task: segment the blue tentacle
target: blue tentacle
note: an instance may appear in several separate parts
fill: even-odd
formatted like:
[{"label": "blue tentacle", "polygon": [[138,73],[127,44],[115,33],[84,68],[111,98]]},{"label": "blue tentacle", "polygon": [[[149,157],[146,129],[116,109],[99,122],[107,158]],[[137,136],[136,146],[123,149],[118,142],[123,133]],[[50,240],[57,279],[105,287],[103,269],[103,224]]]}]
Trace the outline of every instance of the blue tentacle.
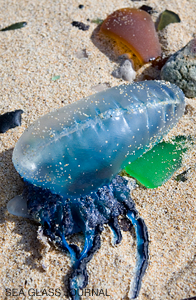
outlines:
[{"label": "blue tentacle", "polygon": [[85,242],[84,247],[80,255],[79,254],[79,258],[76,261],[74,265],[74,268],[77,268],[79,264],[88,254],[88,253],[91,249],[93,245],[93,243],[95,236],[95,230],[90,230],[92,231],[85,232]]},{"label": "blue tentacle", "polygon": [[120,202],[122,202],[126,210],[125,216],[131,221],[135,229],[136,234],[137,252],[136,260],[135,275],[132,281],[129,293],[129,299],[134,299],[138,296],[141,287],[142,279],[147,267],[148,263],[148,243],[149,245],[147,227],[143,219],[139,215],[138,211],[136,210],[135,205],[133,201],[130,196],[130,191],[127,185],[127,181],[120,176],[116,176],[112,181],[113,191],[114,197]]},{"label": "blue tentacle", "polygon": [[127,211],[127,217],[132,223],[135,229],[136,234],[137,246],[137,253],[136,260],[137,258],[135,270],[135,275],[133,279],[131,288],[129,294],[129,298],[131,299],[135,299],[139,294],[140,289],[141,287],[142,279],[147,267],[148,263],[148,243],[149,243],[148,239],[148,235],[147,228],[143,219],[139,216],[137,211],[136,209],[132,209]]},{"label": "blue tentacle", "polygon": [[122,239],[122,236],[120,227],[118,223],[118,219],[119,218],[115,217],[114,218],[110,220],[108,224],[110,227],[113,233],[113,244],[115,245],[120,243]]},{"label": "blue tentacle", "polygon": [[96,230],[91,232],[86,233],[85,240],[85,244],[82,252],[79,258],[76,262],[73,267],[73,271],[69,279],[69,292],[72,300],[80,300],[80,295],[79,290],[84,288],[87,286],[88,282],[88,276],[86,268],[87,263],[91,260],[95,252],[101,247],[101,243],[100,234],[102,230],[103,230],[101,226],[97,226]]},{"label": "blue tentacle", "polygon": [[62,244],[61,244],[63,249],[67,249],[68,250],[70,254],[71,260],[72,265],[76,263],[77,255],[77,253],[72,245],[69,245],[66,240],[64,234],[60,234]]}]

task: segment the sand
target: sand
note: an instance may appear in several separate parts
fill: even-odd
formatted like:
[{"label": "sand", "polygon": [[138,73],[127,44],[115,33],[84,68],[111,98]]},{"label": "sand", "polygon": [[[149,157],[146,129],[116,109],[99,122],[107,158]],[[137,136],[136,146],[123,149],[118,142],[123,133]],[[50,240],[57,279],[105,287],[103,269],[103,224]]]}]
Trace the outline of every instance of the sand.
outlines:
[{"label": "sand", "polygon": [[[95,92],[99,84],[110,86],[122,84],[123,80],[112,77],[111,73],[117,66],[117,57],[115,52],[108,48],[108,43],[97,38],[97,25],[88,21],[99,18],[103,19],[116,9],[124,7],[138,7],[144,4],[152,6],[157,12],[153,16],[154,22],[161,11],[168,9],[178,13],[182,23],[171,24],[159,34],[163,52],[167,55],[180,49],[196,36],[196,0],[157,0],[137,1],[113,0],[87,1],[63,0],[6,1],[2,0],[0,12],[0,27],[3,28],[16,22],[24,21],[28,22],[27,26],[19,30],[0,32],[0,114],[18,109],[23,109],[22,125],[0,135],[0,200],[1,204],[0,217],[1,244],[0,249],[0,299],[67,299],[67,282],[70,271],[70,260],[68,256],[51,246],[47,254],[42,258],[43,247],[37,238],[38,225],[32,221],[10,215],[6,208],[7,202],[15,196],[21,193],[23,184],[12,163],[12,154],[15,144],[25,129],[37,118],[47,113]],[[186,182],[176,182],[174,176],[163,186],[153,190],[138,187],[131,193],[137,208],[147,225],[150,239],[149,250],[150,254],[149,263],[138,299],[181,299],[196,296],[196,170],[196,151],[194,145],[184,158],[182,167],[176,174],[188,169]],[[87,288],[103,290],[104,296],[84,296],[83,299],[126,299],[130,281],[133,276],[136,249],[134,233],[123,232],[123,242],[117,246],[112,246],[112,234],[106,225],[102,237],[102,245],[88,266],[89,284]],[[181,134],[195,136],[196,122],[196,99],[186,99],[188,106],[187,112],[180,121],[177,127],[172,130],[170,136]],[[137,78],[141,79],[145,73],[157,78],[160,74],[147,65],[138,71]],[[71,25],[72,20],[80,21],[90,25],[89,31],[82,31]],[[69,241],[82,243],[82,236],[72,236]],[[53,81],[52,77],[60,74],[60,79]],[[83,9],[78,8],[78,4],[85,4]],[[40,293],[45,288],[45,295]]]}]

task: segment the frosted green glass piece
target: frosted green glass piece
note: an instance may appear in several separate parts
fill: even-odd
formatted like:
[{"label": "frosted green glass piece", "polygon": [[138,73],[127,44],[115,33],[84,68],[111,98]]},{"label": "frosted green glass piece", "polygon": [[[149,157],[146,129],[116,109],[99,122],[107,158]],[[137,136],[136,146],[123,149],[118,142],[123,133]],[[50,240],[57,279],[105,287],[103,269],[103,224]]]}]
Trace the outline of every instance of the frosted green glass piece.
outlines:
[{"label": "frosted green glass piece", "polygon": [[148,188],[156,188],[160,186],[166,182],[174,173],[181,166],[182,160],[182,155],[188,148],[187,144],[186,142],[187,138],[183,136],[179,136],[170,142],[162,142],[153,147],[152,149],[125,167],[125,171],[131,176],[138,180],[142,185]]},{"label": "frosted green glass piece", "polygon": [[53,76],[52,79],[52,81],[56,81],[56,80],[60,79],[60,75],[56,75],[58,76]]},{"label": "frosted green glass piece", "polygon": [[161,14],[160,19],[158,24],[158,28],[156,29],[161,30],[165,28],[165,27],[171,23],[177,23],[181,22],[181,21],[178,15],[172,11],[166,10]]}]

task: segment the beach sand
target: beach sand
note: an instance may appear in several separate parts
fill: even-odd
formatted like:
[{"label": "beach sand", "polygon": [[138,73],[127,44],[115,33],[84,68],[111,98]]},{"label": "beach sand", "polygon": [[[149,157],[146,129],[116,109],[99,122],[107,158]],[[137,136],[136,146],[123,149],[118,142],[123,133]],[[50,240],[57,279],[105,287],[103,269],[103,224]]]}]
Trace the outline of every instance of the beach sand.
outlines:
[{"label": "beach sand", "polygon": [[[1,204],[0,215],[0,299],[67,299],[67,283],[70,272],[70,257],[51,246],[46,255],[42,256],[45,249],[37,238],[38,225],[32,221],[10,215],[6,208],[8,201],[22,192],[23,184],[12,163],[13,148],[23,132],[34,120],[49,112],[94,93],[98,85],[114,86],[122,84],[123,80],[112,77],[111,73],[117,66],[117,57],[115,52],[110,50],[107,41],[100,40],[97,36],[97,25],[87,20],[102,19],[115,10],[124,7],[139,7],[144,4],[152,6],[157,12],[153,14],[154,22],[161,12],[167,9],[179,14],[182,23],[171,24],[159,34],[163,52],[167,55],[180,49],[196,36],[196,0],[150,0],[144,1],[106,0],[92,1],[59,0],[10,1],[1,0],[0,25],[3,28],[16,22],[27,21],[27,26],[19,30],[0,32],[0,114],[18,109],[23,109],[22,125],[0,135],[0,200]],[[137,208],[147,225],[149,234],[149,265],[143,280],[138,300],[151,299],[181,299],[196,296],[196,150],[194,145],[184,158],[182,167],[177,174],[189,169],[186,182],[176,182],[174,176],[164,185],[156,189],[146,189],[138,187],[131,193]],[[112,246],[112,235],[110,229],[106,226],[101,236],[102,246],[88,265],[89,282],[88,289],[103,290],[104,296],[88,296],[88,292],[82,299],[126,299],[135,264],[136,244],[134,233],[123,232],[123,239],[120,245]],[[177,126],[170,132],[170,136],[181,134],[195,138],[196,120],[196,98],[186,100],[188,110]],[[159,73],[147,65],[138,71],[138,78],[142,79],[144,69],[148,69],[147,74],[158,79]],[[72,21],[80,21],[91,26],[88,31],[82,31],[71,25]],[[82,237],[77,235],[69,238],[69,242],[82,243]],[[60,79],[54,81],[51,77],[60,75]],[[39,293],[44,288],[46,292],[43,296]],[[84,4],[83,8],[79,10],[78,4]],[[58,289],[53,297],[52,290]],[[33,296],[36,289],[39,294]]]}]

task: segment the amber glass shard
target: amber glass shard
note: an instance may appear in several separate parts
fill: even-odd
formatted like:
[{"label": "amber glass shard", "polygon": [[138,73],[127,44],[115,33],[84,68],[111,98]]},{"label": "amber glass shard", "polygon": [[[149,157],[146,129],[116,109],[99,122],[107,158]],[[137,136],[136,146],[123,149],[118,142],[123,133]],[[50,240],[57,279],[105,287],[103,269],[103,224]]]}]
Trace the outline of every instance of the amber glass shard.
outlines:
[{"label": "amber glass shard", "polygon": [[122,43],[126,45],[138,58],[142,64],[143,64],[155,59],[161,55],[161,49],[158,38],[153,21],[148,13],[142,10],[133,8],[124,8],[116,11],[109,15],[106,19],[102,24],[100,28],[101,32],[117,41]]}]

